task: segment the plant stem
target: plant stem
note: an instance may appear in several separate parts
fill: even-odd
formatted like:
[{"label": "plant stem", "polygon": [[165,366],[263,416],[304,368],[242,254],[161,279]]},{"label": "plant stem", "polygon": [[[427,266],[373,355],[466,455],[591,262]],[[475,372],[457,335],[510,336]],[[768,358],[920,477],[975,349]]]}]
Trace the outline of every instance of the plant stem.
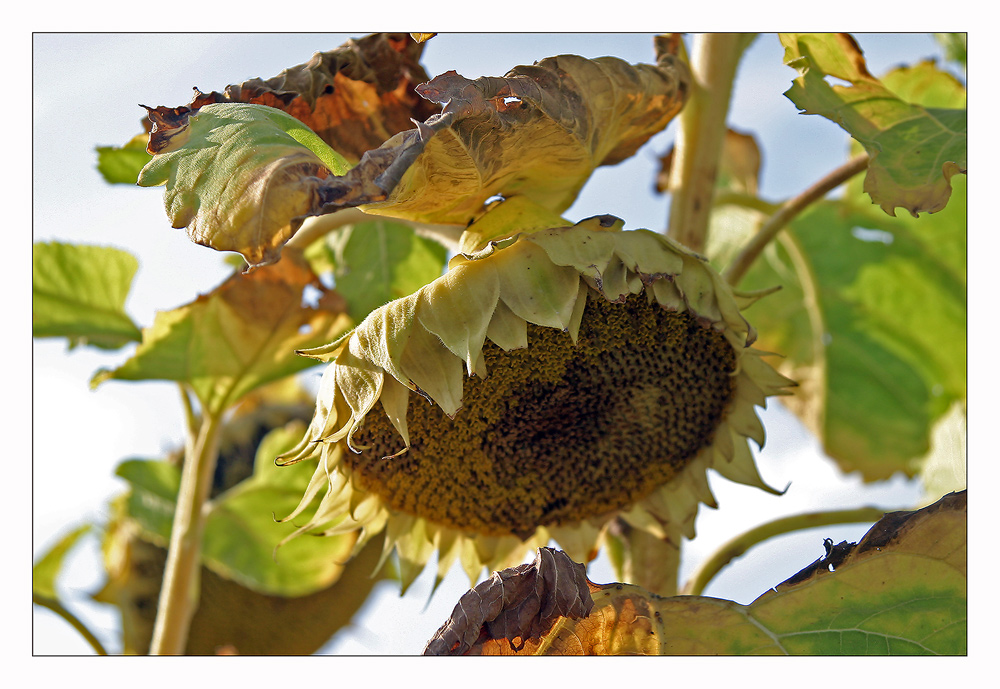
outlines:
[{"label": "plant stem", "polygon": [[100,642],[80,620],[71,612],[60,604],[59,601],[35,594],[33,594],[33,603],[51,610],[65,620],[79,632],[91,646],[98,655],[108,655],[106,650]]},{"label": "plant stem", "polygon": [[154,655],[182,655],[186,647],[190,622],[196,608],[199,594],[199,581],[201,562],[201,544],[204,527],[203,507],[209,495],[218,455],[218,437],[221,426],[221,415],[203,410],[202,420],[196,438],[190,436],[184,462],[164,576],[150,651]]},{"label": "plant stem", "polygon": [[745,34],[710,33],[698,35],[695,39],[691,57],[692,83],[691,97],[678,118],[678,131],[668,185],[671,201],[668,235],[696,252],[703,252],[706,245],[709,218],[720,156],[725,135],[731,93],[738,63],[752,36]]},{"label": "plant stem", "polygon": [[312,217],[289,239],[285,246],[289,248],[297,247],[303,250],[318,239],[335,230],[345,226],[368,222],[389,221],[410,226],[416,233],[433,239],[452,249],[456,248],[464,228],[452,225],[433,225],[401,219],[368,214],[356,208],[347,208],[325,215]]},{"label": "plant stem", "polygon": [[192,401],[192,395],[187,384],[179,383],[178,387],[181,395],[182,407],[184,411],[187,433],[187,437],[192,437],[196,434],[198,426],[198,419]]},{"label": "plant stem", "polygon": [[737,286],[749,268],[766,246],[778,233],[806,208],[855,175],[867,169],[869,159],[867,155],[860,155],[834,170],[805,191],[788,201],[763,224],[756,234],[727,268],[723,276],[731,286]]},{"label": "plant stem", "polygon": [[806,513],[778,519],[756,527],[732,539],[721,546],[709,559],[703,562],[685,585],[683,591],[684,595],[701,595],[707,585],[729,562],[743,554],[752,547],[772,537],[800,530],[822,526],[868,522],[874,523],[885,515],[886,510],[873,507],[864,507],[854,509]]}]

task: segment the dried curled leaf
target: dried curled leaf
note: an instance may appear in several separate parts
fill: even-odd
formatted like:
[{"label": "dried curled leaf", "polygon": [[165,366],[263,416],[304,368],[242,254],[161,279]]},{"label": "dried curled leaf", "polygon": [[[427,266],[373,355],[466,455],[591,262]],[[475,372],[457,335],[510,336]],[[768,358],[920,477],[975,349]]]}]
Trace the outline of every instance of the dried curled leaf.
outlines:
[{"label": "dried curled leaf", "polygon": [[193,108],[156,108],[149,111],[155,122],[148,150],[156,155],[140,176],[140,185],[166,184],[167,211],[175,227],[186,227],[193,240],[220,250],[239,251],[252,267],[277,261],[281,248],[307,217],[359,206],[366,212],[434,224],[466,226],[493,196],[522,196],[557,214],[568,208],[595,167],[620,162],[668,124],[686,100],[690,75],[666,42],[656,65],[630,65],[616,58],[554,57],[532,66],[515,68],[504,77],[469,80],[449,72],[417,88],[426,101],[448,103],[443,110],[366,152],[355,167],[295,119],[257,104],[219,103]]},{"label": "dried curled leaf", "polygon": [[403,34],[378,33],[349,41],[335,50],[315,53],[308,62],[284,70],[278,75],[268,79],[254,78],[237,85],[229,85],[221,92],[204,93],[197,89],[188,109],[193,112],[210,103],[253,103],[280,109],[304,123],[332,148],[355,164],[366,151],[377,147],[393,135],[410,128],[412,119],[423,120],[436,113],[440,108],[414,94],[414,87],[429,78],[419,62],[423,49],[422,42]]},{"label": "dried curled leaf", "polygon": [[[948,494],[933,505],[918,511],[889,513],[875,525],[858,544],[830,545],[828,555],[747,605],[721,599],[698,596],[660,597],[634,585],[619,584],[598,585],[585,581],[594,601],[589,614],[557,617],[541,635],[522,637],[520,646],[513,646],[514,637],[484,634],[465,650],[465,654],[574,655],[721,655],[857,655],[966,654],[967,645],[967,572],[966,492]],[[468,635],[450,638],[456,653],[470,640]]]},{"label": "dried curled leaf", "polygon": [[[570,206],[596,166],[617,164],[635,153],[650,137],[664,129],[685,103],[689,80],[688,68],[673,55],[665,52],[656,65],[631,65],[615,57],[588,59],[568,54],[549,58],[530,66],[517,66],[503,77],[483,77],[472,81],[450,71],[416,88],[422,97],[444,105],[441,116],[386,142],[383,148],[393,150],[393,166],[403,172],[384,198],[371,197],[364,211],[432,223],[464,225],[480,211],[489,197],[524,195],[558,214]],[[382,163],[364,177],[372,178],[386,169]],[[327,180],[331,189],[343,185],[338,179]],[[422,148],[417,156],[411,154],[415,146]],[[339,201],[334,201],[328,211],[340,206]],[[408,156],[413,163],[402,164]]]},{"label": "dried curled leaf", "polygon": [[462,596],[449,619],[429,641],[424,651],[424,655],[461,655],[478,645],[498,639],[512,651],[519,651],[528,640],[545,634],[556,621],[564,617],[574,619],[587,616],[593,605],[584,565],[573,562],[565,553],[548,547],[538,548],[534,562],[495,572],[490,580],[481,583]]}]

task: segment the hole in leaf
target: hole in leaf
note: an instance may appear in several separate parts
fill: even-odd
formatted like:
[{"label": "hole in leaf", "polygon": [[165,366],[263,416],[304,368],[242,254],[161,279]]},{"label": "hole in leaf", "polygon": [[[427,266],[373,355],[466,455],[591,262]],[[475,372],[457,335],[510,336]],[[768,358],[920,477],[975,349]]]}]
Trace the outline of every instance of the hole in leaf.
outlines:
[{"label": "hole in leaf", "polygon": [[824,75],[824,79],[832,86],[839,86],[845,88],[849,88],[853,86],[852,82],[830,75]]},{"label": "hole in leaf", "polygon": [[302,308],[316,308],[323,293],[318,288],[313,285],[306,285],[303,289],[301,302]]},{"label": "hole in leaf", "polygon": [[858,227],[854,227],[851,231],[851,235],[857,239],[867,242],[880,242],[887,245],[893,244],[894,236],[892,233],[882,230]]}]

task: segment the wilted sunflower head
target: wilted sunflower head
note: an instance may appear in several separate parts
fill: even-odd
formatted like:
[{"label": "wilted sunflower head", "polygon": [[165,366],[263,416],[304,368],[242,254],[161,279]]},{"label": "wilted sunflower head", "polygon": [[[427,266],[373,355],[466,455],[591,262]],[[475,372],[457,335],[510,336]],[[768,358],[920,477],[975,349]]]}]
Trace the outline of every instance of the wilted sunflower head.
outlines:
[{"label": "wilted sunflower head", "polygon": [[705,473],[710,467],[733,480],[763,488],[746,439],[763,444],[764,430],[753,408],[791,384],[749,347],[756,334],[743,318],[732,291],[704,259],[662,235],[645,230],[621,231],[621,220],[600,215],[572,226],[520,234],[493,241],[474,254],[455,257],[446,274],[413,294],[374,310],[358,327],[332,344],[304,353],[330,363],[322,378],[315,415],[305,437],[280,463],[319,457],[319,466],[294,518],[325,488],[325,497],[302,531],[317,530],[347,512],[352,516],[330,532],[361,528],[368,536],[386,528],[386,553],[397,548],[405,586],[438,550],[440,579],[458,556],[470,577],[519,562],[525,552],[554,538],[577,562],[592,559],[601,530],[615,517],[664,538],[667,525],[692,538],[698,502],[714,504]]}]

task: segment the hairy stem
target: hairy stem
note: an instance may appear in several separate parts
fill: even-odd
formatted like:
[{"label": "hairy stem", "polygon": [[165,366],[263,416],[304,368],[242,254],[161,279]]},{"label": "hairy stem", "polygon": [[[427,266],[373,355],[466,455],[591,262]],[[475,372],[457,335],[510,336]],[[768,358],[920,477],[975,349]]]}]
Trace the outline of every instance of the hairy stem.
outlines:
[{"label": "hairy stem", "polygon": [[867,169],[869,159],[867,155],[860,155],[834,170],[805,191],[788,201],[764,223],[758,231],[727,268],[723,275],[729,284],[735,287],[742,279],[752,264],[771,240],[798,215],[809,206],[857,174]]},{"label": "hairy stem", "polygon": [[51,610],[65,620],[79,632],[95,651],[99,655],[107,655],[107,651],[100,642],[84,624],[71,612],[63,606],[59,601],[43,596],[33,594],[33,603]]},{"label": "hairy stem", "polygon": [[855,509],[806,513],[778,519],[759,526],[744,533],[723,544],[710,558],[703,562],[685,585],[683,591],[684,595],[701,595],[709,582],[727,565],[755,545],[776,536],[804,529],[831,525],[870,522],[874,523],[885,515],[886,510],[873,507],[863,507]]},{"label": "hairy stem", "polygon": [[711,33],[697,35],[692,49],[691,66],[693,80],[691,96],[678,118],[678,131],[668,185],[671,196],[670,216],[667,234],[694,251],[703,252],[707,242],[708,222],[726,126],[732,88],[739,60],[754,35],[742,34]]},{"label": "hairy stem", "polygon": [[196,608],[199,595],[199,580],[201,561],[201,545],[204,526],[203,507],[209,495],[218,455],[218,437],[221,426],[221,414],[204,411],[196,438],[189,436],[167,558],[150,653],[154,655],[182,655],[186,647],[190,622]]}]

